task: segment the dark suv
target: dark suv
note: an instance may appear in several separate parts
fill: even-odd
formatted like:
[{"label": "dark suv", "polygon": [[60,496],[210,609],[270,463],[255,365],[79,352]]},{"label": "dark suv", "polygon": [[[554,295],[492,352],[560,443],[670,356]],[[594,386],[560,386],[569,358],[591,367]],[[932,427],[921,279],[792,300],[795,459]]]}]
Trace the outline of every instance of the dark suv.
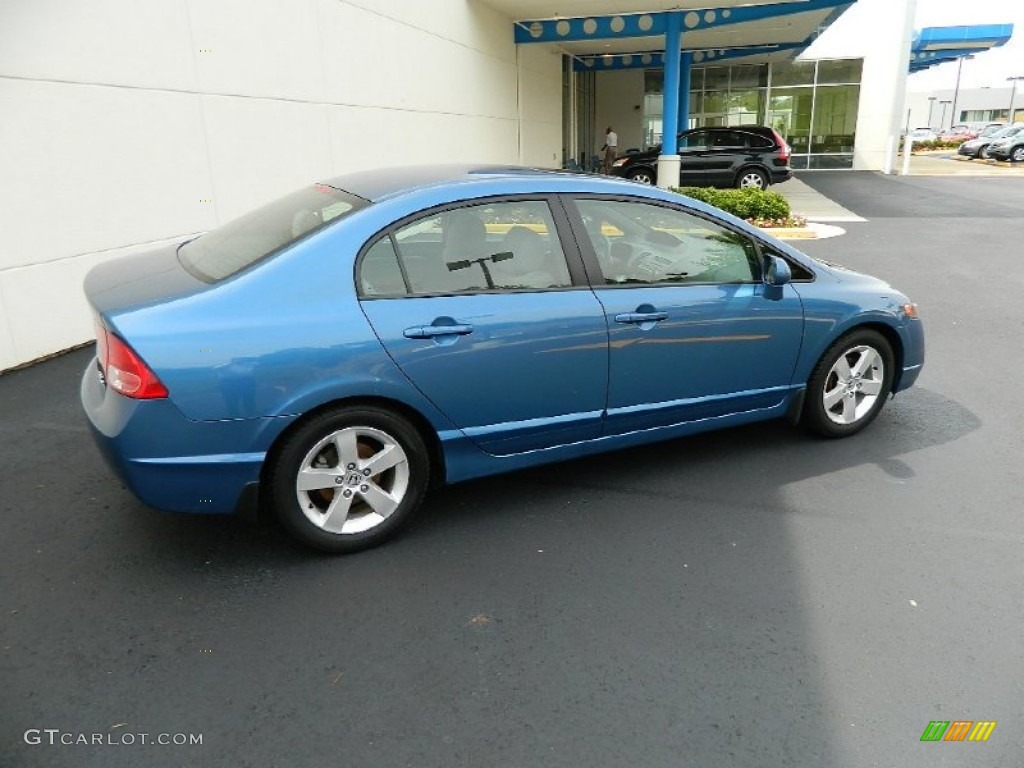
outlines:
[{"label": "dark suv", "polygon": [[[699,128],[681,132],[678,139],[678,150],[681,161],[679,186],[744,187],[767,188],[770,184],[784,182],[793,176],[789,163],[791,149],[780,134],[771,128],[753,125]],[[647,184],[655,183],[657,176],[657,161],[661,146],[643,152],[625,155],[613,163],[612,174]]]}]

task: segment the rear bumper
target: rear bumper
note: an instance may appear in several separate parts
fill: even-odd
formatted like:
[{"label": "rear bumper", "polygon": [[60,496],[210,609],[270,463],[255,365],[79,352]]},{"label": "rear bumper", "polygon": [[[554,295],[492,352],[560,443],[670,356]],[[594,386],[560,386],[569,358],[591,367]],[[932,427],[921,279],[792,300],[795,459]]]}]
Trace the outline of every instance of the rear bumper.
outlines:
[{"label": "rear bumper", "polygon": [[791,168],[788,167],[783,169],[771,169],[771,182],[774,184],[781,183],[793,178],[793,172]]},{"label": "rear bumper", "polygon": [[226,514],[236,511],[246,485],[258,482],[266,450],[261,444],[270,432],[277,433],[280,429],[268,430],[268,423],[280,420],[252,419],[202,422],[189,420],[167,399],[139,401],[124,397],[106,387],[100,379],[94,358],[84,373],[80,387],[81,399],[96,443],[110,467],[142,502],[158,509],[177,512]]}]

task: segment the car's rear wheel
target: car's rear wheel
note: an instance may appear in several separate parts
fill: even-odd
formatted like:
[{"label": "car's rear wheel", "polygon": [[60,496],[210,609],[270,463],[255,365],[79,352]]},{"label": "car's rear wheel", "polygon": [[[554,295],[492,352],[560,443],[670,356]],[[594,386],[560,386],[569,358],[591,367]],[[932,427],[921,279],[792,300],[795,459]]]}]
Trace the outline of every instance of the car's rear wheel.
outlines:
[{"label": "car's rear wheel", "polygon": [[307,545],[329,552],[350,552],[376,545],[395,533],[409,518],[422,501],[429,484],[430,460],[424,441],[416,429],[404,419],[389,411],[370,406],[338,407],[319,414],[299,426],[273,454],[269,471],[269,491],[278,516],[287,530]]},{"label": "car's rear wheel", "polygon": [[1018,146],[1013,148],[1011,155],[1011,160],[1014,162],[1024,162],[1024,146]]},{"label": "car's rear wheel", "polygon": [[654,172],[646,168],[638,168],[627,173],[627,178],[631,180],[642,184],[651,185],[655,184],[656,180]]},{"label": "car's rear wheel", "polygon": [[895,367],[895,357],[889,341],[877,331],[862,329],[846,335],[833,344],[817,364],[808,382],[802,421],[811,430],[830,438],[846,437],[863,429],[878,415],[891,391]]},{"label": "car's rear wheel", "polygon": [[769,185],[769,180],[766,174],[762,170],[751,168],[741,170],[737,177],[736,184],[736,188],[747,188],[766,189]]}]

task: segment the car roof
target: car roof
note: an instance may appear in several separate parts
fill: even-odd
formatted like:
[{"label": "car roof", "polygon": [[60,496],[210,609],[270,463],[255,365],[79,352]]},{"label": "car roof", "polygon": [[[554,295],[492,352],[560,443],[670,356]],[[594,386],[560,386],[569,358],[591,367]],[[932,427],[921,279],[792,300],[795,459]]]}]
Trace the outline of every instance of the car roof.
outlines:
[{"label": "car roof", "polygon": [[573,171],[545,169],[507,165],[465,164],[439,164],[437,165],[406,166],[360,171],[324,180],[324,184],[374,202],[396,194],[439,185],[481,181],[505,178],[556,177],[560,178],[571,177],[609,178],[588,175]]}]

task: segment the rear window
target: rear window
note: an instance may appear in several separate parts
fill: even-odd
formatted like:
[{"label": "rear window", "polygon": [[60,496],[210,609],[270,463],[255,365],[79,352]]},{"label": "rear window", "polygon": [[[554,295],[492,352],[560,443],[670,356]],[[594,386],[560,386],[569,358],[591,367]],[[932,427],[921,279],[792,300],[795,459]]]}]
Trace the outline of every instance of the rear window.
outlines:
[{"label": "rear window", "polygon": [[207,282],[216,282],[227,278],[241,271],[310,233],[367,205],[368,201],[328,186],[318,184],[298,191],[268,204],[182,245],[178,250],[178,258],[184,268],[198,278]]}]

